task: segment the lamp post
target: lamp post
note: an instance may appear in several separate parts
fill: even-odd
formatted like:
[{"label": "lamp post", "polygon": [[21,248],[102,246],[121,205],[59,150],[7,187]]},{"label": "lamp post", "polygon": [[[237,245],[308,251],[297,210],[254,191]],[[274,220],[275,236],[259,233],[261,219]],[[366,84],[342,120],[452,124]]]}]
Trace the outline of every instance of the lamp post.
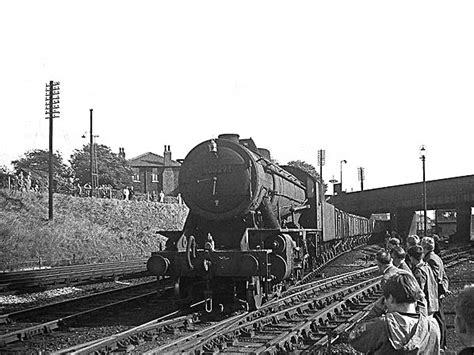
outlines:
[{"label": "lamp post", "polygon": [[423,223],[423,228],[424,236],[428,235],[427,234],[427,204],[426,183],[425,168],[426,152],[426,148],[423,144],[420,148],[420,158],[422,161],[423,186],[422,198],[423,198],[423,211],[424,216]]},{"label": "lamp post", "polygon": [[346,161],[345,159],[340,161],[340,183],[341,193],[342,191],[342,183],[343,179],[342,181],[343,176],[342,165],[347,163],[347,159]]},{"label": "lamp post", "polygon": [[[90,197],[94,197],[94,188],[98,188],[98,179],[97,154],[94,139],[99,137],[99,135],[92,135],[92,115],[93,109],[90,109],[90,132],[89,136],[90,142],[89,152],[90,154],[90,184],[91,186]],[[86,133],[82,134],[82,138],[87,138]]]}]

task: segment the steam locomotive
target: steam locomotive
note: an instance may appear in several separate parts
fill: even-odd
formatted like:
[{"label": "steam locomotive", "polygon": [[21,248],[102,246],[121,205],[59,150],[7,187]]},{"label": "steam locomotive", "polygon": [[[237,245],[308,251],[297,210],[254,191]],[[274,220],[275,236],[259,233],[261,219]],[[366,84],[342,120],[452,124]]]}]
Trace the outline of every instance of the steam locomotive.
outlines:
[{"label": "steam locomotive", "polygon": [[272,162],[268,149],[257,148],[252,139],[241,139],[235,134],[222,134],[216,139],[212,139],[199,144],[189,152],[182,164],[179,177],[179,188],[190,212],[181,232],[161,232],[168,238],[165,250],[153,252],[147,263],[147,268],[152,275],[172,277],[175,281],[175,291],[178,297],[186,300],[207,299],[206,309],[211,310],[216,301],[220,304],[242,304],[250,309],[256,309],[264,302],[269,300],[290,285],[301,280],[305,275],[332,255],[336,247],[342,244],[349,248],[358,239],[368,238],[372,230],[372,224],[368,219],[346,213],[325,202],[322,182],[305,171],[294,166],[280,166]]}]

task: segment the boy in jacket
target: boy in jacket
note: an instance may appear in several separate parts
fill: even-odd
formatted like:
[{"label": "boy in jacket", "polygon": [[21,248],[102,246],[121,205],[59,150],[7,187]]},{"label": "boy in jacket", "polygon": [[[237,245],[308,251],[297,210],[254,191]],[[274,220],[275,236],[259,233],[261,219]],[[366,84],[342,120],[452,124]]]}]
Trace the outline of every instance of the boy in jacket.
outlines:
[{"label": "boy in jacket", "polygon": [[386,314],[359,325],[349,334],[349,340],[351,344],[357,351],[376,354],[440,354],[440,332],[437,322],[431,317],[416,312],[417,301],[423,297],[423,293],[414,277],[407,273],[399,273],[390,277],[382,286],[383,294],[387,308]]},{"label": "boy in jacket", "polygon": [[466,286],[459,294],[456,300],[455,307],[456,314],[455,325],[456,332],[460,340],[466,348],[457,354],[460,355],[470,355],[474,354],[474,284]]}]

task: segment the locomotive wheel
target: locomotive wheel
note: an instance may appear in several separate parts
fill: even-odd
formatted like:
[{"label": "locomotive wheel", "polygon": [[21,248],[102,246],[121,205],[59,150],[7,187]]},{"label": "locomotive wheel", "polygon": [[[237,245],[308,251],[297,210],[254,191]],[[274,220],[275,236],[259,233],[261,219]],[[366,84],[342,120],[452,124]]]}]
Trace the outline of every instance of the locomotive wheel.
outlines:
[{"label": "locomotive wheel", "polygon": [[260,283],[260,277],[254,275],[247,283],[246,297],[249,306],[249,310],[252,311],[260,308],[263,302],[264,295],[262,287]]}]

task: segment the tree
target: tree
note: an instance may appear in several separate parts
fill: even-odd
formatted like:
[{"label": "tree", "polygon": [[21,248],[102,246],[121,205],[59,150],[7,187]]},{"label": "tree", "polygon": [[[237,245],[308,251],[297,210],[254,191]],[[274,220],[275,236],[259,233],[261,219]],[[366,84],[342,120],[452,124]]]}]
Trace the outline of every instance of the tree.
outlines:
[{"label": "tree", "polygon": [[[320,178],[320,174],[319,174],[314,166],[310,164],[300,160],[295,160],[297,161],[291,161],[287,163],[287,165],[296,167],[302,169],[313,177],[319,180]],[[326,192],[328,186],[323,181],[324,191]]]},{"label": "tree", "polygon": [[[40,149],[35,149],[26,152],[20,159],[12,161],[12,164],[16,173],[22,171],[26,173],[30,173],[33,179],[41,186],[47,186],[49,167],[49,151]],[[60,152],[56,151],[53,155],[53,170],[54,174],[53,177],[55,181],[63,183],[71,176],[71,170],[64,162]]]},{"label": "tree", "polygon": [[[97,163],[98,177],[99,185],[106,185],[110,184],[113,188],[121,188],[124,186],[132,184],[132,175],[133,173],[126,160],[111,151],[110,146],[95,144],[94,147],[95,151],[94,158]],[[74,150],[70,160],[71,167],[80,184],[90,183],[90,178],[91,174],[90,169],[90,144],[84,146],[79,150]]]},{"label": "tree", "polygon": [[[48,174],[49,170],[49,151],[40,149],[36,149],[25,152],[24,157],[17,160],[12,161],[12,164],[16,173],[18,173],[22,170],[26,172],[32,171],[39,173]],[[70,176],[70,170],[64,162],[60,152],[56,150],[56,153],[53,153],[53,169],[56,176],[66,177]]]}]

